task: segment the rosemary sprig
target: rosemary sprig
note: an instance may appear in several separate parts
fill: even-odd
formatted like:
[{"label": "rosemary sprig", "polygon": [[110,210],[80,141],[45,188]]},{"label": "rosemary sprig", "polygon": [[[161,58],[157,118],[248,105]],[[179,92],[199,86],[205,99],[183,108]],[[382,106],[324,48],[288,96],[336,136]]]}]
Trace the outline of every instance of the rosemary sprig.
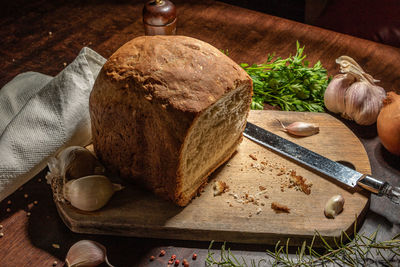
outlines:
[{"label": "rosemary sprig", "polygon": [[[230,250],[229,247],[226,251],[225,247],[226,245],[226,241],[221,247],[220,258],[221,259],[217,260],[214,257],[214,253],[212,252],[211,251],[214,241],[211,241],[211,242],[208,249],[208,255],[206,259],[206,266],[212,266],[214,265],[226,267],[240,267],[244,266],[248,267],[249,265],[247,265],[246,261],[242,256],[242,261],[239,261]],[[259,267],[261,263],[266,262],[266,260],[264,259],[259,260],[257,264],[255,260],[253,258],[251,261],[250,259],[250,266],[253,267]]]},{"label": "rosemary sprig", "polygon": [[[384,241],[377,241],[379,227],[375,232],[370,235],[356,233],[352,239],[347,233],[343,232],[338,240],[334,240],[335,245],[330,245],[320,233],[316,231],[309,246],[305,240],[301,246],[297,248],[295,256],[289,253],[290,240],[288,239],[285,245],[281,245],[278,241],[273,251],[267,250],[268,259],[263,259],[258,261],[250,260],[250,267],[263,266],[262,264],[277,266],[303,267],[310,266],[367,266],[373,264],[377,264],[385,266],[400,266],[400,233],[390,240]],[[226,242],[222,245],[219,259],[215,259],[214,254],[211,250],[214,242],[212,241],[208,249],[208,255],[206,259],[206,266],[242,267],[249,266],[244,258],[240,261],[236,258],[229,248],[226,250]],[[325,253],[320,254],[313,246],[318,239],[323,245],[322,251]]]}]

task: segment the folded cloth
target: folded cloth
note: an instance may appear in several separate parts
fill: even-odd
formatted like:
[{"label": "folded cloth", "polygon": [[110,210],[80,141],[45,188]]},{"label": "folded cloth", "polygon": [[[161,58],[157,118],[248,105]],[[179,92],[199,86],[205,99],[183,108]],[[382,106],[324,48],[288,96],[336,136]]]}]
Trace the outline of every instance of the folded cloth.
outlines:
[{"label": "folded cloth", "polygon": [[12,193],[46,167],[48,159],[66,146],[75,145],[83,146],[90,143],[91,137],[90,120],[88,104],[91,90],[99,71],[106,60],[101,56],[85,46],[80,52],[76,59],[55,77],[33,72],[23,73],[17,76],[0,90],[0,201]]}]

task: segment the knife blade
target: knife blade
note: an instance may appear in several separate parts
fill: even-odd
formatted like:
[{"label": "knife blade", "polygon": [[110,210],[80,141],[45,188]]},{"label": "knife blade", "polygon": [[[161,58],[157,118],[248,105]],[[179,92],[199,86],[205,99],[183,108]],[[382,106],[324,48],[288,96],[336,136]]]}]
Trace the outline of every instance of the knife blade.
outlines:
[{"label": "knife blade", "polygon": [[358,185],[359,186],[367,190],[380,196],[386,196],[393,202],[400,205],[400,188],[392,186],[388,183],[359,172],[339,163],[329,159],[310,150],[268,131],[249,122],[247,122],[243,135],[249,139],[270,149],[299,163],[306,166],[319,173],[327,176],[341,183],[342,184],[352,188]]}]

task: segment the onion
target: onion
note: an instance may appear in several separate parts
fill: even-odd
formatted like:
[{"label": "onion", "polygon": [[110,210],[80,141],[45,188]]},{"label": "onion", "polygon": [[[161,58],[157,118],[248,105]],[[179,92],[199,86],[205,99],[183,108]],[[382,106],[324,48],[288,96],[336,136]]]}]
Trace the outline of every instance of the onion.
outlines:
[{"label": "onion", "polygon": [[378,135],[380,139],[383,146],[391,153],[400,156],[400,95],[393,92],[388,92],[386,98],[383,102],[383,106],[378,116],[377,121],[377,127]]}]

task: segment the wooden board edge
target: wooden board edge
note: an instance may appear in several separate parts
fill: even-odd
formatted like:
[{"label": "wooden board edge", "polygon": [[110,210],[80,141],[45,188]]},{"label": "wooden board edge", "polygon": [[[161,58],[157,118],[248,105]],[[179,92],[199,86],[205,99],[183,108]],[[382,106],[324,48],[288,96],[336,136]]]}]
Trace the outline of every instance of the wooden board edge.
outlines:
[{"label": "wooden board edge", "polygon": [[[186,229],[170,227],[156,227],[150,228],[144,225],[133,225],[128,227],[122,224],[115,224],[108,229],[104,229],[104,225],[94,223],[88,224],[83,224],[76,220],[66,218],[65,209],[62,208],[63,203],[57,203],[57,210],[62,220],[65,224],[72,232],[82,234],[94,234],[110,236],[125,236],[141,238],[167,239],[180,240],[187,240],[187,232],[190,232],[192,238],[189,240],[196,241],[209,242],[213,241],[220,242],[224,242],[228,240],[231,243],[243,244],[274,245],[278,242],[282,244],[286,244],[287,240],[290,239],[290,246],[301,246],[304,241],[308,243],[312,241],[313,235],[317,233],[316,230],[308,235],[265,233],[244,232],[234,231],[208,230],[190,229]],[[365,219],[370,203],[370,198],[361,213],[356,216],[356,220],[346,230],[338,230],[330,235],[321,235],[329,245],[335,245],[335,239],[339,240],[344,231],[351,237],[354,233],[354,226],[360,226]],[[324,242],[317,237],[314,241],[314,247],[324,247]],[[120,232],[115,230],[120,228]]]}]

